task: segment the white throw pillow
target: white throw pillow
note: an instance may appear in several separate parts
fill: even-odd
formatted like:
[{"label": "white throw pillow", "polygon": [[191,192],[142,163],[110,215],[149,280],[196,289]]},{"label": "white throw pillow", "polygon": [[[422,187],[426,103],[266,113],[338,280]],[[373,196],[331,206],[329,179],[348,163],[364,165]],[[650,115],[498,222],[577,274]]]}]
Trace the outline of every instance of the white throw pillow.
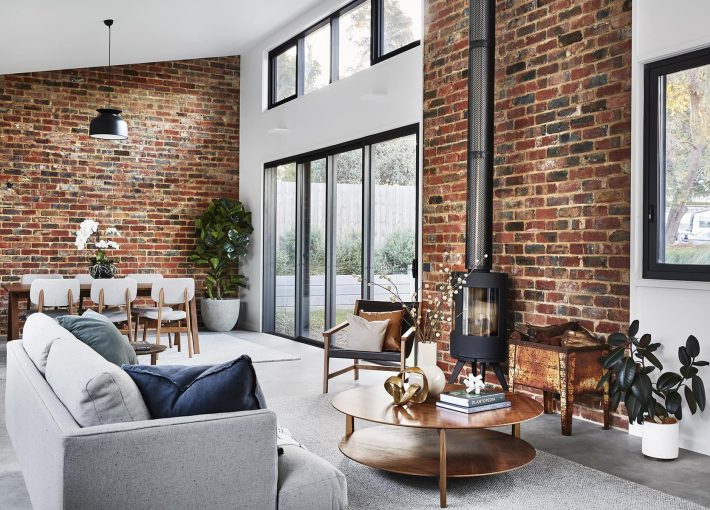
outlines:
[{"label": "white throw pillow", "polygon": [[78,340],[73,334],[58,324],[56,320],[42,313],[34,313],[27,318],[24,326],[22,336],[23,346],[26,352],[41,374],[45,374],[48,355],[52,344],[57,340],[63,338]]},{"label": "white throw pillow", "polygon": [[69,411],[80,426],[84,427],[114,423],[147,420],[151,418],[148,410],[138,388],[130,376],[119,367],[109,362],[87,345],[78,340],[61,339],[54,342],[48,356],[46,368],[46,379],[56,395]]},{"label": "white throw pillow", "polygon": [[352,350],[363,351],[381,352],[383,345],[387,328],[390,320],[378,321],[369,321],[361,317],[354,315],[348,315],[348,320],[349,325],[347,329],[346,349]]}]

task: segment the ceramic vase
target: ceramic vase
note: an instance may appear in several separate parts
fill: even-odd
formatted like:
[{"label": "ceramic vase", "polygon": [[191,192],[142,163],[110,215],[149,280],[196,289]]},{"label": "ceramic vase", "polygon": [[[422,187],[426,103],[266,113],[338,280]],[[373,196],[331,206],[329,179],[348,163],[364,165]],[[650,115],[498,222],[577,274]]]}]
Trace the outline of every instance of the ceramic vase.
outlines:
[{"label": "ceramic vase", "polygon": [[429,395],[431,397],[438,397],[444,389],[446,382],[446,378],[444,373],[437,365],[437,342],[421,342],[418,344],[417,357],[417,365],[425,374],[427,379]]}]

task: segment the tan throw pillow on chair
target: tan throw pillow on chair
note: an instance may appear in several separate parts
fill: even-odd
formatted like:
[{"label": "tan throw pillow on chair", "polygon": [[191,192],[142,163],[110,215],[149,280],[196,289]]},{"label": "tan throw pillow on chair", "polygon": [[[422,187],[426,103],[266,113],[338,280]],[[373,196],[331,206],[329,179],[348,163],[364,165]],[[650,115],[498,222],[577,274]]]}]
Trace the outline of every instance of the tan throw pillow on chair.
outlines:
[{"label": "tan throw pillow on chair", "polygon": [[351,350],[360,351],[381,352],[384,343],[385,335],[389,322],[388,320],[382,321],[369,321],[361,317],[353,315],[348,315],[348,332],[346,342],[346,349]]},{"label": "tan throw pillow on chair", "polygon": [[382,312],[370,312],[361,310],[359,313],[360,316],[369,321],[380,321],[389,320],[389,324],[386,331],[384,343],[382,349],[384,351],[391,351],[400,352],[401,348],[402,326],[405,311],[401,310]]}]

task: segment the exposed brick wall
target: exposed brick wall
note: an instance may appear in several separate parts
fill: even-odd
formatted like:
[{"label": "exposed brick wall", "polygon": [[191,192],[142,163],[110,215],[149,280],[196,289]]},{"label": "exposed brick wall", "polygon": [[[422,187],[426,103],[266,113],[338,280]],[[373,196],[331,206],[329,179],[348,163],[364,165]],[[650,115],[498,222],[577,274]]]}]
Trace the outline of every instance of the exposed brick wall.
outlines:
[{"label": "exposed brick wall", "polygon": [[[547,324],[576,319],[599,336],[614,331],[628,324],[629,296],[631,1],[614,0],[498,0],[496,18],[495,133],[494,270],[511,274],[511,321]],[[424,36],[424,263],[432,263],[432,271],[425,274],[425,282],[441,281],[443,275],[436,270],[446,251],[463,255],[465,235],[468,0],[426,0]],[[453,361],[448,354],[448,334],[439,345],[441,367],[450,370]]]},{"label": "exposed brick wall", "polygon": [[[115,225],[121,232],[120,249],[109,254],[117,259],[120,274],[143,270],[156,270],[168,275],[193,275],[200,279],[203,271],[186,260],[195,242],[194,219],[214,197],[238,197],[239,95],[239,56],[113,67],[113,104],[122,108],[129,127],[129,140],[118,142],[88,138],[88,127],[96,108],[107,105],[107,68],[96,68],[0,76],[0,279],[4,282],[17,280],[22,273],[49,271],[70,275],[87,272],[88,251],[79,253],[73,245],[75,231],[83,218],[94,218],[103,228]],[[6,293],[0,299],[2,332],[6,325]]]}]

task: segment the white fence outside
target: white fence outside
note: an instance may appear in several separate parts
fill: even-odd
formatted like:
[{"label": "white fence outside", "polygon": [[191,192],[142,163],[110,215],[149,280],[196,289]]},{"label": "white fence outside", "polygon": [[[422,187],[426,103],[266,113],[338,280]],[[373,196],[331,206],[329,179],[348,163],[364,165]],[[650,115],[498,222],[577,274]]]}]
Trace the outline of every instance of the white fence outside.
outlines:
[{"label": "white fence outside", "polygon": [[[414,231],[416,227],[416,191],[415,186],[388,185],[375,187],[374,200],[372,208],[375,246],[380,246],[391,233],[397,230]],[[336,237],[352,231],[361,231],[362,219],[362,187],[357,184],[339,184],[336,188]],[[280,181],[277,184],[277,223],[281,232],[287,232],[296,228],[296,183]],[[311,187],[311,225],[324,231],[325,221],[326,187],[324,183],[313,183]]]},{"label": "white fence outside", "polygon": [[[336,309],[352,308],[356,300],[361,298],[361,285],[356,278],[350,275],[337,275],[336,280]],[[276,276],[275,305],[276,311],[292,309],[295,305],[295,276]],[[325,305],[325,275],[318,275],[310,278],[310,309],[323,309]],[[405,301],[409,301],[415,289],[415,281],[410,274],[391,275],[391,278],[398,288],[400,297]],[[387,290],[374,286],[374,300],[387,301],[391,297]],[[376,282],[386,286],[388,282],[380,278],[376,278]]]}]

